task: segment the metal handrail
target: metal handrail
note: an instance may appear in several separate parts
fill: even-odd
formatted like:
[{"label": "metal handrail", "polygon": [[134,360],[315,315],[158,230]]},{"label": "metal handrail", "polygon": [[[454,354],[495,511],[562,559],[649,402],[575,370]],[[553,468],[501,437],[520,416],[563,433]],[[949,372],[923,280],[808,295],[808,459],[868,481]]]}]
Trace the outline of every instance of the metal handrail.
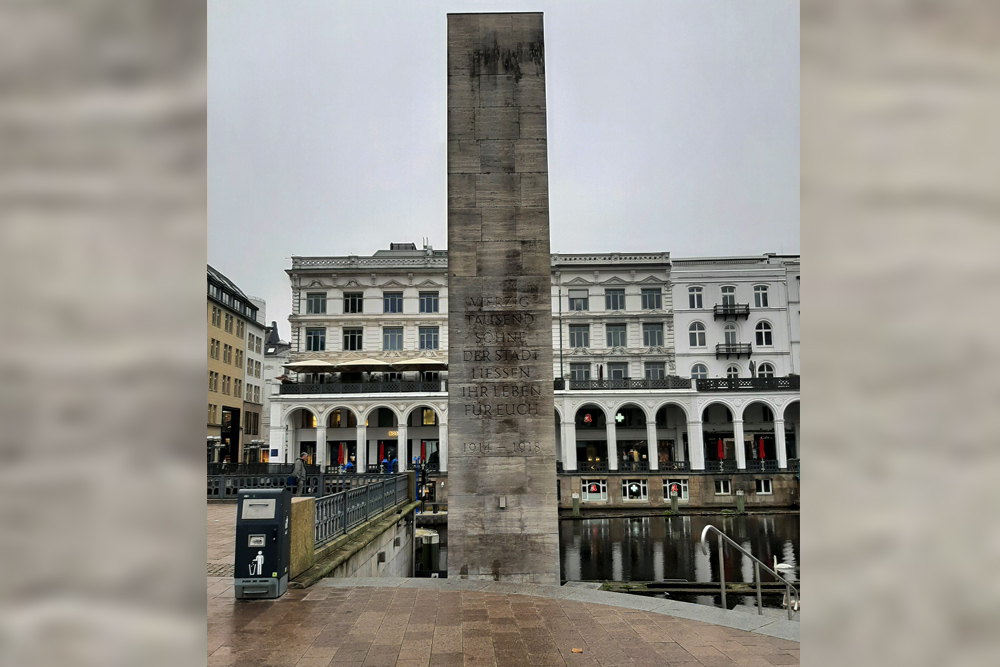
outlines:
[{"label": "metal handrail", "polygon": [[719,548],[720,555],[719,562],[722,608],[726,609],[726,586],[724,570],[724,540],[730,544],[739,551],[754,561],[758,615],[763,615],[762,608],[760,570],[761,565],[769,573],[785,584],[788,614],[788,619],[792,621],[793,611],[793,599],[790,592],[795,591],[795,607],[800,603],[800,594],[797,588],[751,553],[738,544],[714,526],[710,524],[703,529],[700,540],[702,550],[705,555],[710,555],[710,550],[707,539],[708,532],[711,530],[718,534]]}]

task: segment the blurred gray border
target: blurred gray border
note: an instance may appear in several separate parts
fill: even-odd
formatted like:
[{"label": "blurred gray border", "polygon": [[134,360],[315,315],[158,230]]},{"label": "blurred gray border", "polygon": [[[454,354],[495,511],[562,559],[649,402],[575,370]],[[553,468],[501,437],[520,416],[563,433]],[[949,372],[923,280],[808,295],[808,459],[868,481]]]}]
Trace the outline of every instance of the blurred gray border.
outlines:
[{"label": "blurred gray border", "polygon": [[1,545],[0,665],[196,665],[205,663],[204,377],[206,175],[205,4],[197,0],[76,0],[69,2],[10,0],[0,3],[0,315],[0,454]]},{"label": "blurred gray border", "polygon": [[1000,152],[1000,3],[978,0],[806,1],[801,4],[802,127],[803,393],[802,500],[803,664],[854,665],[1000,665],[996,628],[1000,626],[1000,548],[991,514],[997,504],[995,403],[998,394],[995,293],[1000,283],[997,156]]}]

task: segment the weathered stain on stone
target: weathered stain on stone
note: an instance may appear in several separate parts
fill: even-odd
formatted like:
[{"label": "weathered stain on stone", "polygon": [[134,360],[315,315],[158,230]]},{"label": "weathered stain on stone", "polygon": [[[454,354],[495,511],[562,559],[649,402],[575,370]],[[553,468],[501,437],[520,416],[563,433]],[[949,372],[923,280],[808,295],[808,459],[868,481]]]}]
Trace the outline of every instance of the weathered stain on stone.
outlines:
[{"label": "weathered stain on stone", "polygon": [[536,76],[540,75],[544,66],[544,45],[541,39],[526,43],[522,42],[517,44],[516,49],[501,48],[495,38],[490,45],[473,48],[471,55],[471,69],[473,77],[483,74],[499,74],[501,69],[504,74],[513,76],[516,82],[522,78],[521,63],[532,62],[537,68]]}]

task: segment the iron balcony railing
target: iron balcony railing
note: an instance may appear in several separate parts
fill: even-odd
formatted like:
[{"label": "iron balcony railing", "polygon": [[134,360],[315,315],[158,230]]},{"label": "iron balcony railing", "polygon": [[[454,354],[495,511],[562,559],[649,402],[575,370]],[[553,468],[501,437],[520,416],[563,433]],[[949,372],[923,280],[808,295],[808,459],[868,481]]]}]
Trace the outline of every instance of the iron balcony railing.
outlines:
[{"label": "iron balcony railing", "polygon": [[713,319],[723,318],[724,320],[730,318],[736,319],[740,317],[748,318],[750,309],[748,302],[747,304],[718,304],[714,306],[714,312]]},{"label": "iron balcony railing", "polygon": [[690,463],[687,461],[671,461],[671,462],[660,463],[660,471],[690,471]]},{"label": "iron balcony railing", "polygon": [[618,472],[649,472],[649,463],[645,461],[634,462],[636,461],[620,461],[618,467]]},{"label": "iron balcony railing", "polygon": [[769,391],[782,390],[789,390],[798,391],[800,387],[800,375],[785,377],[763,377],[741,378],[716,378],[696,380],[696,388],[698,392],[765,390]]},{"label": "iron balcony railing", "polygon": [[759,459],[755,460],[746,460],[746,470],[753,472],[777,472],[779,469],[777,460],[762,460]]},{"label": "iron balcony railing", "polygon": [[446,391],[446,381],[389,381],[387,382],[359,382],[355,383],[345,382],[323,383],[286,383],[279,386],[279,394],[356,394],[379,393],[401,393],[422,392],[433,393]]},{"label": "iron balcony railing", "polygon": [[705,472],[735,472],[737,468],[735,460],[710,460],[705,462]]},{"label": "iron balcony railing", "polygon": [[314,528],[315,546],[321,546],[386,510],[409,499],[408,474],[398,474],[355,488],[351,488],[318,498],[315,504],[315,517]]},{"label": "iron balcony railing", "polygon": [[[207,499],[236,499],[240,489],[265,489],[290,487],[294,489],[295,484],[288,484],[289,472],[271,473],[208,474],[207,479]],[[312,472],[307,471],[304,487],[300,492],[304,495],[320,497],[380,481],[396,475],[374,474],[335,474]]]},{"label": "iron balcony railing", "polygon": [[562,378],[554,379],[554,389],[559,390],[568,389],[572,391],[603,390],[612,390],[616,389],[629,390],[658,389],[691,389],[691,379],[674,376],[668,376],[660,379],[627,379],[581,380]]},{"label": "iron balcony railing", "polygon": [[609,470],[607,461],[578,461],[577,466],[577,472],[606,472]]},{"label": "iron balcony railing", "polygon": [[[723,355],[725,355],[727,359],[733,356],[739,357],[744,355],[750,357],[752,353],[752,345],[749,343],[720,343],[716,345],[716,355],[717,359]],[[699,379],[698,383],[703,382]]]}]

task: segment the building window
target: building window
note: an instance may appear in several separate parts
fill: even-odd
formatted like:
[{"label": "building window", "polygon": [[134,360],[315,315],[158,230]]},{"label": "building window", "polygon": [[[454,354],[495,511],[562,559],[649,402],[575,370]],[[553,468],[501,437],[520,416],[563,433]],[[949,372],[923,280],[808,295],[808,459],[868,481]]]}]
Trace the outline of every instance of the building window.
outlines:
[{"label": "building window", "polygon": [[625,294],[624,289],[605,289],[605,309],[610,311],[615,310],[625,310]]},{"label": "building window", "polygon": [[665,500],[669,501],[671,497],[671,490],[674,490],[677,494],[678,500],[689,501],[688,479],[671,479],[663,481],[663,495]]},{"label": "building window", "polygon": [[316,328],[314,329],[306,328],[306,351],[325,351],[325,328]]},{"label": "building window", "polygon": [[403,327],[385,327],[383,330],[383,350],[402,350]]},{"label": "building window", "polygon": [[246,395],[245,400],[247,401],[251,401],[252,399],[252,385],[247,384],[246,389]]},{"label": "building window", "polygon": [[230,385],[231,377],[226,375],[222,375],[222,384],[221,393],[229,396],[230,390]]},{"label": "building window", "polygon": [[756,344],[759,346],[772,346],[772,330],[771,325],[767,322],[760,322],[755,326],[756,338]]},{"label": "building window", "polygon": [[233,316],[226,312],[225,316],[224,325],[224,330],[228,333],[232,333],[233,329]]},{"label": "building window", "polygon": [[262,342],[262,338],[260,337],[255,337],[256,339],[255,349],[256,353],[260,354],[261,352]]},{"label": "building window", "polygon": [[663,325],[658,323],[656,324],[642,324],[643,334],[643,343],[645,347],[663,346]]},{"label": "building window", "polygon": [[345,328],[343,332],[343,349],[346,351],[358,351],[363,349],[363,328]]},{"label": "building window", "polygon": [[581,502],[607,501],[607,479],[585,479],[581,481]]},{"label": "building window", "polygon": [[736,306],[735,286],[724,286],[721,288],[722,296],[722,305],[727,306]]},{"label": "building window", "polygon": [[628,363],[624,362],[617,363],[608,363],[609,379],[616,380],[620,380],[629,379]]},{"label": "building window", "polygon": [[770,479],[755,479],[755,493],[759,495],[772,495],[772,483]]},{"label": "building window", "polygon": [[211,424],[217,424],[217,406],[212,404],[208,405],[207,415],[208,423]]},{"label": "building window", "polygon": [[402,381],[402,372],[383,372],[382,375],[382,382],[398,382]]},{"label": "building window", "polygon": [[208,371],[208,391],[216,391],[215,387],[217,382],[216,378],[218,374],[212,371]]},{"label": "building window", "polygon": [[570,380],[591,380],[590,369],[590,363],[570,363]]},{"label": "building window", "polygon": [[607,347],[625,347],[627,343],[627,325],[623,324],[607,324],[605,327],[606,331]]},{"label": "building window", "polygon": [[585,348],[589,347],[589,325],[569,325],[569,345],[573,348]]},{"label": "building window", "polygon": [[242,367],[244,356],[243,350],[236,350],[235,356],[236,354],[234,365],[239,366],[237,367]]},{"label": "building window", "polygon": [[703,289],[700,287],[688,287],[689,299],[689,308],[694,309],[699,309],[703,308]]},{"label": "building window", "polygon": [[225,363],[230,364],[232,363],[232,353],[233,347],[227,344],[223,344],[223,357],[222,361]]},{"label": "building window", "polygon": [[439,313],[439,297],[438,292],[419,292],[419,313]]},{"label": "building window", "polygon": [[732,323],[725,324],[724,333],[724,342],[728,345],[735,345],[739,343],[739,338],[736,325]]},{"label": "building window", "polygon": [[221,326],[221,311],[217,306],[212,306],[212,310],[211,319],[212,325],[218,328]]},{"label": "building window", "polygon": [[259,361],[255,361],[254,364],[254,376],[258,378],[262,377],[261,376],[261,364]]},{"label": "building window", "polygon": [[383,294],[383,313],[403,313],[403,294],[400,292],[388,292]]},{"label": "building window", "polygon": [[344,313],[363,313],[363,293],[344,293]]},{"label": "building window", "polygon": [[730,480],[715,480],[714,485],[715,491],[715,495],[731,495],[731,487]]},{"label": "building window", "polygon": [[307,293],[307,304],[306,314],[325,314],[327,311],[327,297],[326,293]]},{"label": "building window", "polygon": [[419,349],[424,350],[437,350],[439,347],[439,327],[421,327],[418,329]]},{"label": "building window", "polygon": [[569,311],[585,311],[589,310],[589,294],[587,289],[570,289],[568,293],[569,299]]},{"label": "building window", "polygon": [[237,378],[238,379],[234,379],[233,395],[238,397],[242,395],[242,383],[243,381]]},{"label": "building window", "polygon": [[246,374],[248,375],[252,375],[253,371],[253,360],[248,358],[247,363]]},{"label": "building window", "polygon": [[689,328],[689,344],[691,348],[706,347],[706,333],[705,326],[699,322],[693,322]]},{"label": "building window", "polygon": [[433,409],[429,408],[423,408],[422,413],[421,424],[424,426],[433,426],[437,424],[436,413]]},{"label": "building window", "polygon": [[316,416],[310,412],[302,409],[301,413],[301,424],[300,428],[316,428]]},{"label": "building window", "polygon": [[622,482],[622,497],[624,501],[643,501],[648,500],[647,483],[647,479],[624,479]]},{"label": "building window", "polygon": [[726,370],[726,376],[731,379],[740,377],[740,370],[738,366],[734,365],[729,365]]},{"label": "building window", "polygon": [[647,362],[645,365],[645,378],[649,380],[662,380],[665,376],[665,366],[664,362]]},{"label": "building window", "polygon": [[260,389],[261,390],[260,386],[254,386],[253,398],[253,402],[257,403],[261,403]]},{"label": "building window", "polygon": [[217,347],[218,341],[214,339],[210,339],[209,350],[209,354],[210,358],[214,359],[218,359],[218,351]]},{"label": "building window", "polygon": [[754,291],[755,307],[760,308],[768,308],[768,286],[759,285],[754,287]]},{"label": "building window", "polygon": [[245,332],[245,322],[242,320],[237,320],[236,325],[236,334],[235,334],[238,338],[243,339]]},{"label": "building window", "polygon": [[703,380],[708,378],[708,370],[706,365],[700,363],[693,365],[691,372],[691,378],[698,380]]},{"label": "building window", "polygon": [[661,290],[657,288],[658,289],[641,289],[641,308],[645,310],[658,310],[662,308],[662,301]]},{"label": "building window", "polygon": [[759,364],[757,371],[758,377],[765,378],[773,378],[775,374],[775,370],[773,365],[767,362]]}]

